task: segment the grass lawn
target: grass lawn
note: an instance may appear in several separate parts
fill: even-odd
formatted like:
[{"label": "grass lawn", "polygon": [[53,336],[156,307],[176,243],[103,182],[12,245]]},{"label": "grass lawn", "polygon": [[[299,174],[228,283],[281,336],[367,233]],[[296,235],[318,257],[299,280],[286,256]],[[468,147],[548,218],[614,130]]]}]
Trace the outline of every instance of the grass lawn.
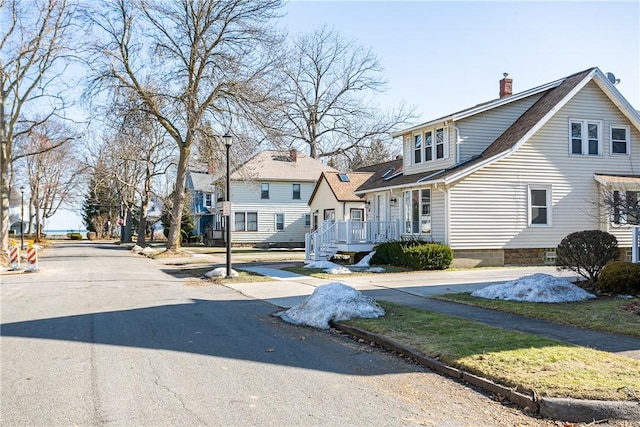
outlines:
[{"label": "grass lawn", "polygon": [[541,303],[495,300],[473,297],[468,293],[458,293],[434,296],[431,298],[492,309],[573,326],[577,326],[600,331],[632,336],[640,338],[640,314],[632,311],[636,306],[640,306],[640,300],[636,298],[631,300],[612,297],[599,297],[593,300],[571,303]]},{"label": "grass lawn", "polygon": [[[239,276],[228,279],[221,277],[203,278],[197,284],[199,286],[204,286],[216,284],[240,283],[273,281],[274,279],[254,273],[233,268],[234,270],[238,272]],[[184,268],[180,270],[181,273],[195,278],[199,278],[203,277],[205,273],[219,267],[226,267],[223,265],[209,265],[205,267],[196,267]],[[197,283],[190,280],[189,285],[195,287]]]},{"label": "grass lawn", "polygon": [[572,345],[534,335],[500,329],[459,318],[382,302],[387,314],[379,319],[355,319],[345,323],[376,333],[437,359],[449,365],[481,376],[523,392],[533,391],[540,396],[603,400],[636,400],[640,394],[640,361],[609,353]]}]

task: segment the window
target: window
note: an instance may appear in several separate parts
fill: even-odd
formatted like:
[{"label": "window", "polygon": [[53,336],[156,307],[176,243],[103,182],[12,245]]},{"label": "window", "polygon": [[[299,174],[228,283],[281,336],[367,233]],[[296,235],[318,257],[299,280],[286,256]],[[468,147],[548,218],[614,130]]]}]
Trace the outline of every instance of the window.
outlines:
[{"label": "window", "polygon": [[362,209],[351,209],[350,212],[350,219],[353,221],[362,221],[364,216],[363,213],[364,213]]},{"label": "window", "polygon": [[430,131],[425,133],[424,137],[425,149],[425,161],[429,161],[433,160],[432,146],[433,146],[432,132]]},{"label": "window", "polygon": [[276,216],[275,217],[276,231],[283,231],[284,229],[285,219],[284,213],[278,213],[274,215]]},{"label": "window", "polygon": [[600,122],[584,120],[570,120],[570,153],[573,155],[601,155],[601,127]]},{"label": "window", "polygon": [[203,193],[203,206],[206,207],[212,207],[212,194],[210,193]]},{"label": "window", "polygon": [[293,195],[292,198],[297,200],[301,199],[301,185],[299,184],[292,184],[292,191]]},{"label": "window", "polygon": [[623,192],[617,191],[613,191],[613,215],[612,222],[616,224],[627,224],[640,225],[640,191],[627,191]]},{"label": "window", "polygon": [[547,187],[529,187],[529,225],[535,226],[546,225],[550,225],[550,204],[551,198],[550,199],[551,189]]},{"label": "window", "polygon": [[420,135],[415,135],[414,138],[414,164],[417,164],[422,162],[422,136]]},{"label": "window", "polygon": [[269,184],[267,183],[262,183],[261,186],[261,199],[269,199]]},{"label": "window", "polygon": [[342,182],[350,182],[350,179],[348,175],[343,173],[339,174],[338,173],[339,180]]},{"label": "window", "polygon": [[444,130],[442,127],[441,129],[437,129],[435,132],[435,140],[436,138],[435,145],[436,153],[435,158],[437,159],[441,159],[445,157],[445,135]]},{"label": "window", "polygon": [[310,214],[306,214],[305,213],[304,218],[305,227],[310,227],[311,225],[311,216]]},{"label": "window", "polygon": [[431,233],[431,193],[430,189],[424,189],[420,190],[404,191],[404,207],[405,229],[405,233],[419,234],[420,233]]},{"label": "window", "polygon": [[234,219],[235,231],[258,231],[257,212],[235,212]]},{"label": "window", "polygon": [[630,128],[627,126],[611,126],[610,130],[611,150],[611,154],[619,154],[626,155],[630,154],[629,151],[629,138]]}]

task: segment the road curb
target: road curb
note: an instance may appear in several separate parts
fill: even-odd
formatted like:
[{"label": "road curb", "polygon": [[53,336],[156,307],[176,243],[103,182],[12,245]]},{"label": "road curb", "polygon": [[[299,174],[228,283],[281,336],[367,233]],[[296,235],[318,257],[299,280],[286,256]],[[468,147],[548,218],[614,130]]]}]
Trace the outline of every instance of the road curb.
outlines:
[{"label": "road curb", "polygon": [[356,337],[375,343],[386,349],[402,354],[439,373],[469,383],[486,391],[503,397],[524,410],[546,418],[568,422],[595,422],[610,419],[633,421],[640,421],[640,402],[583,400],[564,398],[536,398],[516,391],[487,379],[450,366],[382,336],[356,327],[334,322],[332,327]]}]

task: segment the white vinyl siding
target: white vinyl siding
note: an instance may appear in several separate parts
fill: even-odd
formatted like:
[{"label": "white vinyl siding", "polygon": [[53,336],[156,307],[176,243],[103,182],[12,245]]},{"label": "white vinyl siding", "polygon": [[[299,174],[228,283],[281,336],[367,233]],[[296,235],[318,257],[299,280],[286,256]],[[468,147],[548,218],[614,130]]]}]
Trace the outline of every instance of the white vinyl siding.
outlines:
[{"label": "white vinyl siding", "polygon": [[[599,187],[593,176],[595,172],[605,171],[612,174],[636,174],[640,163],[639,133],[634,127],[630,127],[630,156],[623,161],[617,156],[572,156],[567,148],[567,125],[572,117],[594,117],[602,121],[602,129],[608,129],[610,125],[628,123],[625,117],[602,92],[595,83],[590,82],[564,106],[534,135],[513,154],[488,166],[483,168],[453,185],[450,191],[450,244],[453,249],[542,248],[555,248],[564,237],[573,232],[592,229],[602,229],[616,235],[621,247],[630,245],[631,234],[628,228],[608,227],[609,221],[603,218],[597,207]],[[529,227],[528,190],[531,186],[545,186],[551,188],[551,213],[553,221],[546,227]],[[609,147],[609,132],[603,132],[602,147]]]},{"label": "white vinyl siding", "polygon": [[[480,154],[542,96],[542,94],[536,94],[521,100],[510,103],[504,106],[471,116],[454,123],[460,132],[460,142],[458,147],[460,160],[462,162]],[[452,137],[457,138],[455,134]]]}]

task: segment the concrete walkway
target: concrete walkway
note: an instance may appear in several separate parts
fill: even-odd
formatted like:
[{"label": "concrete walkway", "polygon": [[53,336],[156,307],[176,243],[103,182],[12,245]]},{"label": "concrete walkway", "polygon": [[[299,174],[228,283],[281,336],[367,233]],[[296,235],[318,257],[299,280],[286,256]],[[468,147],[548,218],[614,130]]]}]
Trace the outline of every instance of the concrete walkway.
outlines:
[{"label": "concrete walkway", "polygon": [[429,296],[446,293],[469,292],[494,284],[516,279],[528,275],[541,272],[558,276],[572,276],[566,273],[561,273],[552,267],[501,268],[451,271],[440,271],[354,276],[340,276],[333,279],[318,279],[270,267],[266,264],[256,265],[237,265],[238,268],[275,279],[275,281],[247,283],[232,283],[228,286],[248,296],[267,301],[279,307],[288,308],[300,303],[313,292],[316,287],[331,282],[342,282],[376,299],[478,321],[492,326],[539,335],[582,346],[615,353],[640,360],[640,339],[631,337],[599,332],[577,327],[573,327],[506,313],[458,304],[439,301],[428,298]]}]

